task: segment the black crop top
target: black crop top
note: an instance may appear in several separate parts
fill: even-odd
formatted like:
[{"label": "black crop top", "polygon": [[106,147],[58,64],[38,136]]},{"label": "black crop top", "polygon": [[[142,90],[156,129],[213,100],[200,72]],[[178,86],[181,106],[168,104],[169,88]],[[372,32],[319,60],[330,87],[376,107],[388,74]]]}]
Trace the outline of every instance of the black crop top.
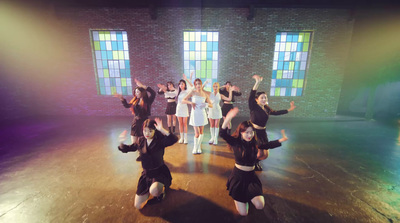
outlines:
[{"label": "black crop top", "polygon": [[250,114],[250,118],[251,122],[261,127],[265,127],[269,118],[269,115],[278,115],[287,114],[289,110],[282,110],[274,111],[267,105],[264,106],[264,111],[261,106],[258,105],[255,99],[256,91],[257,90],[251,90],[248,103],[249,103]]},{"label": "black crop top", "polygon": [[[148,147],[146,138],[142,136],[138,138],[137,143],[130,145],[126,145],[124,144],[119,147],[119,150],[124,153],[135,151],[139,151],[140,155],[142,159],[142,169],[149,170],[157,168],[164,164],[164,160],[163,159],[165,147],[170,146],[174,144],[178,141],[178,137],[173,134],[170,134],[167,136],[159,134],[157,139],[153,139],[153,140]],[[146,153],[142,152],[147,149]]]},{"label": "black crop top", "polygon": [[[220,89],[219,92],[220,94],[225,96],[225,97],[229,98],[229,92],[225,89],[227,88],[222,88],[224,89]],[[240,96],[243,94],[240,92],[233,91],[232,94],[232,98],[231,102],[235,102],[234,96]],[[221,99],[223,100],[221,101],[227,101],[225,100]]]},{"label": "black crop top", "polygon": [[[240,137],[236,138],[227,133],[227,129],[221,129],[220,134],[221,137],[230,145],[233,150],[235,158],[235,163],[244,166],[254,166],[256,162],[257,159],[258,147],[256,147],[256,141],[253,139],[252,141],[248,142],[244,140]],[[266,149],[272,149],[281,146],[281,143],[277,140],[273,140],[275,141],[270,141],[266,147]]]}]

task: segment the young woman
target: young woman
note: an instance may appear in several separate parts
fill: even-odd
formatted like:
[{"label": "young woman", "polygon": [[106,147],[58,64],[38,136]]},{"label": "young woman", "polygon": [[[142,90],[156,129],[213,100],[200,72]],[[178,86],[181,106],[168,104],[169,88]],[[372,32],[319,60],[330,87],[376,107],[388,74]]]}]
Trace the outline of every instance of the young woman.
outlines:
[{"label": "young woman", "polygon": [[[142,131],[143,122],[151,115],[151,106],[156,96],[156,92],[150,87],[144,85],[139,81],[136,78],[135,81],[137,85],[134,92],[134,98],[128,103],[123,96],[119,94],[115,94],[114,97],[118,97],[122,103],[125,108],[130,108],[134,116],[131,127],[131,136],[132,144],[136,142],[137,138],[143,134]],[[150,95],[149,97],[148,92]]]},{"label": "young woman", "polygon": [[[219,93],[227,98],[229,98],[231,99],[229,100],[224,100],[222,97],[223,102],[222,111],[222,115],[225,120],[226,115],[233,107],[233,102],[235,102],[234,96],[241,96],[242,94],[239,88],[235,86],[232,86],[231,82],[229,81],[227,81],[224,86],[222,86],[219,92]],[[228,125],[228,132],[230,135],[231,131],[231,122],[229,122]],[[229,95],[229,93],[232,89],[232,97],[230,98]]]},{"label": "young woman", "polygon": [[175,98],[176,98],[178,92],[175,88],[173,83],[171,81],[167,82],[167,86],[160,84],[157,85],[159,88],[158,94],[164,94],[167,101],[166,113],[167,117],[167,124],[170,132],[174,133],[175,132],[176,120],[176,108],[177,106]]},{"label": "young woman", "polygon": [[188,83],[191,88],[192,85],[188,79],[187,78],[185,74],[183,74],[183,78],[179,82],[179,88],[176,99],[177,101],[176,115],[178,119],[180,135],[179,143],[182,144],[182,143],[186,144],[188,143],[187,138],[187,122],[189,115],[188,105],[181,102],[186,97],[190,90],[186,87]]},{"label": "young woman", "polygon": [[[212,108],[212,104],[210,102],[208,95],[204,92],[201,79],[198,78],[194,80],[194,88],[182,101],[182,103],[191,104],[192,108],[190,116],[189,124],[193,126],[195,134],[194,139],[194,146],[192,152],[194,154],[198,154],[202,153],[201,146],[203,135],[204,126],[208,123],[206,114],[205,109],[207,105]],[[193,101],[188,101],[190,97]]]},{"label": "young woman", "polygon": [[229,195],[234,199],[235,206],[240,215],[244,216],[248,215],[249,201],[258,209],[263,209],[265,203],[262,191],[262,185],[254,170],[257,157],[261,160],[264,156],[264,149],[270,149],[281,146],[281,143],[287,140],[284,130],[281,130],[282,138],[278,140],[275,140],[263,145],[263,149],[261,149],[257,146],[256,139],[257,136],[254,131],[253,125],[248,120],[241,123],[233,134],[233,135],[228,134],[227,129],[228,124],[231,120],[238,112],[238,108],[233,108],[227,115],[221,127],[220,135],[228,144],[231,150],[233,150],[235,158],[235,166],[227,182],[227,190],[229,191]]},{"label": "young woman", "polygon": [[226,101],[230,101],[232,98],[232,94],[234,87],[230,88],[229,95],[229,97],[225,97],[225,96],[220,94],[219,91],[220,86],[218,82],[213,83],[213,90],[212,92],[204,91],[208,94],[213,107],[209,109],[208,110],[208,117],[210,124],[210,129],[211,139],[209,140],[209,144],[213,144],[216,145],[218,144],[219,130],[219,126],[220,120],[222,117],[222,112],[220,104],[221,99],[222,99]]},{"label": "young woman", "polygon": [[[154,120],[147,119],[143,122],[143,136],[139,137],[135,144],[129,145],[121,144],[118,148],[121,152],[125,153],[133,151],[139,151],[140,155],[142,158],[142,166],[143,170],[139,179],[136,193],[134,206],[138,209],[140,209],[144,207],[146,201],[157,202],[162,200],[165,196],[166,189],[171,185],[172,177],[169,169],[165,164],[163,158],[165,148],[176,143],[179,138],[162,127],[162,120],[158,118]],[[153,200],[148,200],[149,194],[153,196]],[[120,138],[124,139],[123,134]]]},{"label": "young woman", "polygon": [[[262,149],[262,145],[267,143],[268,139],[266,129],[266,125],[270,114],[271,115],[279,115],[286,114],[296,108],[293,101],[290,102],[290,108],[286,110],[280,110],[276,111],[271,109],[268,105],[268,100],[267,96],[265,92],[256,92],[263,78],[258,75],[254,75],[253,77],[256,81],[254,86],[250,93],[249,99],[250,119],[256,132],[258,139],[258,146]],[[256,171],[263,171],[258,159],[256,163]],[[268,157],[270,151],[266,150],[264,160]]]}]

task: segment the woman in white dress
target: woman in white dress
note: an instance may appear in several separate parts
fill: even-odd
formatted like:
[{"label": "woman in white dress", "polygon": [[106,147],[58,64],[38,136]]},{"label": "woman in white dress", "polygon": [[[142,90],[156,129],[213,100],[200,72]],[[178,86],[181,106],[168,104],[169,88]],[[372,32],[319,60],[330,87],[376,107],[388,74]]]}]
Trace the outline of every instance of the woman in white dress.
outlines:
[{"label": "woman in white dress", "polygon": [[[195,134],[194,139],[194,146],[192,152],[194,154],[199,154],[202,152],[201,147],[201,142],[202,142],[204,126],[208,124],[207,117],[205,109],[207,106],[211,108],[213,107],[207,94],[203,89],[202,83],[201,79],[198,78],[194,80],[194,88],[182,101],[182,103],[191,104],[192,108],[190,116],[189,124],[193,126]],[[193,100],[189,101],[189,99],[190,98]]]},{"label": "woman in white dress", "polygon": [[[178,142],[181,144],[183,143],[186,144],[188,143],[187,138],[187,121],[189,116],[188,105],[183,103],[182,102],[182,101],[187,95],[192,87],[192,85],[188,79],[187,78],[185,74],[183,74],[183,78],[179,82],[179,89],[177,95],[177,99],[176,116],[178,119],[179,126],[180,138]],[[187,84],[189,84],[189,89],[187,88]]]},{"label": "woman in white dress", "polygon": [[220,85],[217,81],[213,85],[213,92],[210,92],[206,91],[210,98],[211,103],[214,104],[212,108],[208,110],[208,116],[210,124],[210,131],[211,139],[209,140],[209,144],[213,144],[216,145],[218,144],[219,128],[220,119],[222,118],[222,110],[220,104],[221,99],[225,101],[229,101],[232,99],[233,91],[237,91],[237,87],[233,86],[230,88],[229,93],[229,97],[227,97],[219,93]]}]

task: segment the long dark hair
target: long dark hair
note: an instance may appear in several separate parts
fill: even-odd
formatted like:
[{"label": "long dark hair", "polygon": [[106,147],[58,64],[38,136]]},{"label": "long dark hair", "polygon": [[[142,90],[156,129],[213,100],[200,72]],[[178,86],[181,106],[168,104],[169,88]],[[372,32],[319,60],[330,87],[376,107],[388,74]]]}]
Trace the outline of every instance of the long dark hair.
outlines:
[{"label": "long dark hair", "polygon": [[[184,87],[185,91],[187,88],[187,84],[185,80],[181,79],[178,84],[178,86],[179,86],[181,82],[185,84],[185,89]],[[176,101],[178,97],[181,92],[182,91],[180,87],[178,87],[178,93],[175,99]]]},{"label": "long dark hair", "polygon": [[146,119],[143,124],[142,128],[142,132],[147,126],[150,129],[155,130],[155,135],[154,133],[153,139],[155,139],[159,138],[162,134],[159,130],[157,130],[155,126],[156,126],[156,124],[155,120],[150,119]]},{"label": "long dark hair", "polygon": [[147,113],[148,103],[148,95],[146,89],[145,89],[141,87],[136,87],[135,90],[135,92],[137,88],[141,93],[142,100],[139,99],[141,98],[137,98],[136,93],[136,91],[134,98],[129,102],[133,105],[130,108],[130,109],[135,116],[134,108],[139,102],[139,106],[143,107],[143,108]]},{"label": "long dark hair", "polygon": [[168,86],[168,84],[171,84],[175,89],[175,87],[172,81],[168,81],[167,84],[167,91],[171,91]]},{"label": "long dark hair", "polygon": [[[265,92],[261,91],[259,92],[257,92],[255,96],[255,99],[258,99],[260,95],[261,96],[263,94],[267,94]],[[265,107],[264,108],[268,110],[268,112],[274,111],[268,106],[270,105],[267,104],[263,106]]]},{"label": "long dark hair", "polygon": [[[241,140],[245,140],[241,138],[241,133],[246,131],[249,127],[253,128],[254,131],[254,127],[250,121],[244,121],[242,122],[241,122],[232,135],[232,137],[236,138],[240,138]],[[250,142],[248,143],[255,146],[253,146],[250,147],[251,149],[256,150],[258,151],[257,142],[256,144],[257,139],[255,131],[254,134],[254,136]],[[243,157],[245,153],[245,150],[241,150],[244,149],[240,147],[242,156]],[[230,150],[233,150],[231,146],[228,143]]]}]

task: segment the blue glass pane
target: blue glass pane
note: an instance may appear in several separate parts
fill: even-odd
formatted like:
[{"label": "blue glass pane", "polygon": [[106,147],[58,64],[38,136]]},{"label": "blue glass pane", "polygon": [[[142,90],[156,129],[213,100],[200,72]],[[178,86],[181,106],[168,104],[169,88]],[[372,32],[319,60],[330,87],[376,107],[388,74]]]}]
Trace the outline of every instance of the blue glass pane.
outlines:
[{"label": "blue glass pane", "polygon": [[287,40],[285,41],[289,42],[292,42],[292,35],[287,35]]},{"label": "blue glass pane", "polygon": [[305,75],[305,71],[300,71],[299,74],[299,79],[304,79]]},{"label": "blue glass pane", "polygon": [[117,41],[111,41],[112,46],[112,50],[118,50],[118,48]]},{"label": "blue glass pane", "polygon": [[207,51],[207,60],[212,60],[212,51]]},{"label": "blue glass pane", "polygon": [[124,95],[128,95],[127,88],[128,87],[122,87],[122,94]]},{"label": "blue glass pane", "polygon": [[117,35],[116,36],[118,41],[122,41],[123,39],[122,33],[121,32],[117,32]]},{"label": "blue glass pane", "polygon": [[129,78],[131,77],[131,73],[129,68],[125,69],[126,71],[126,77]]},{"label": "blue glass pane", "polygon": [[287,88],[286,89],[285,96],[291,96],[291,88],[289,87]]},{"label": "blue glass pane", "polygon": [[213,49],[213,43],[211,42],[207,42],[207,51],[212,51]]},{"label": "blue glass pane", "polygon": [[285,52],[279,52],[279,58],[278,56],[279,60],[278,58],[279,61],[284,61]]},{"label": "blue glass pane", "polygon": [[195,65],[196,61],[189,61],[190,67],[191,70],[195,70],[196,66]]},{"label": "blue glass pane", "polygon": [[283,68],[283,62],[278,62],[278,70],[282,70]]},{"label": "blue glass pane", "polygon": [[287,82],[288,80],[287,85],[288,87],[292,87],[293,81],[293,79],[288,79]]},{"label": "blue glass pane", "polygon": [[277,71],[275,70],[273,70],[272,75],[272,79],[276,79],[277,73]]},{"label": "blue glass pane", "polygon": [[105,89],[104,87],[100,87],[100,93],[101,95],[105,95],[106,94]]},{"label": "blue glass pane", "polygon": [[292,35],[292,42],[297,42],[298,40],[298,34],[294,34],[296,35]]},{"label": "blue glass pane", "polygon": [[103,68],[107,68],[108,70],[108,64],[107,60],[103,60],[102,62]]},{"label": "blue glass pane", "polygon": [[284,62],[284,70],[289,70],[289,62]]},{"label": "blue glass pane", "polygon": [[294,71],[293,79],[298,79],[299,75],[299,71]]},{"label": "blue glass pane", "polygon": [[195,49],[195,42],[189,42],[189,49],[190,51],[194,51]]},{"label": "blue glass pane", "polygon": [[112,51],[107,51],[107,59],[112,60],[113,58],[113,56]]},{"label": "blue glass pane", "polygon": [[300,68],[300,62],[295,62],[295,65],[294,70],[299,70]]},{"label": "blue glass pane", "polygon": [[107,59],[107,51],[101,51],[102,59]]},{"label": "blue glass pane", "polygon": [[296,52],[291,52],[290,55],[290,61],[295,61],[296,57]]},{"label": "blue glass pane", "polygon": [[276,87],[281,87],[282,85],[282,79],[276,79]]},{"label": "blue glass pane", "polygon": [[105,41],[100,41],[100,49],[102,50],[106,50],[106,45]]},{"label": "blue glass pane", "polygon": [[281,35],[277,34],[279,35],[276,35],[276,42],[280,42],[281,40]]},{"label": "blue glass pane", "polygon": [[126,74],[125,69],[120,69],[120,74],[122,78],[126,78],[127,77]]},{"label": "blue glass pane", "polygon": [[130,68],[130,64],[129,60],[125,60],[125,67],[126,69]]},{"label": "blue glass pane", "polygon": [[213,42],[213,51],[217,51],[218,49],[218,42]]},{"label": "blue glass pane", "polygon": [[303,43],[299,42],[301,43],[297,43],[297,51],[302,52],[303,47]]},{"label": "blue glass pane", "polygon": [[297,88],[296,96],[301,96],[302,94],[302,92],[303,88]]},{"label": "blue glass pane", "polygon": [[287,85],[287,80],[285,79],[281,79],[281,81],[282,87],[286,87],[287,86],[286,83]]},{"label": "blue glass pane", "polygon": [[99,84],[100,86],[104,86],[105,85],[104,82],[104,78],[99,78]]},{"label": "blue glass pane", "polygon": [[118,50],[124,50],[123,46],[123,42],[121,41],[116,42],[118,43]]},{"label": "blue glass pane", "polygon": [[207,35],[201,35],[201,41],[205,42],[206,40],[207,42]]}]

